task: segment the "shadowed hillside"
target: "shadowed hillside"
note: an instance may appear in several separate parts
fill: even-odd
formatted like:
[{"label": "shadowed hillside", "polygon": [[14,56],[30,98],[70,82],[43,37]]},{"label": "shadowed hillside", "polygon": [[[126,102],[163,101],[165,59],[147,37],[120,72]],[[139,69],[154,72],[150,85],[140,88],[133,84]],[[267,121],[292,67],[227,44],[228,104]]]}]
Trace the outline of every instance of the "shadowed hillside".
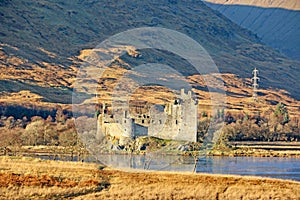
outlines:
[{"label": "shadowed hillside", "polygon": [[284,1],[278,0],[269,2],[263,1],[237,1],[233,0],[229,1],[221,0],[207,0],[207,5],[212,8],[220,12],[237,24],[254,32],[267,44],[277,49],[291,58],[300,60],[300,42],[299,38],[300,30],[300,3],[296,0]]}]

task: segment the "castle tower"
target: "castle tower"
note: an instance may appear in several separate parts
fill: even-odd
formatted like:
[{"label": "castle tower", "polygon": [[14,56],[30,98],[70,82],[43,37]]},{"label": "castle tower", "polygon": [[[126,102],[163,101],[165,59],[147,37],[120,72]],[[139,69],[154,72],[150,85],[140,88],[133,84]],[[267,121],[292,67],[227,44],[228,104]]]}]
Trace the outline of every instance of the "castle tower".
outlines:
[{"label": "castle tower", "polygon": [[127,110],[118,112],[116,113],[110,114],[109,115],[107,106],[104,103],[102,106],[102,111],[100,115],[98,117],[97,126],[97,138],[100,138],[104,136],[110,136],[118,138],[123,137],[128,137],[132,138],[134,135],[134,129],[133,120],[129,115]]},{"label": "castle tower", "polygon": [[177,122],[181,123],[179,127],[178,128],[178,134],[176,137],[177,140],[183,140],[196,142],[197,134],[197,121],[198,105],[197,101],[192,98],[192,92],[188,90],[187,94],[183,91],[179,99],[180,103],[180,115],[177,116]]},{"label": "castle tower", "polygon": [[134,120],[131,118],[130,117],[128,113],[128,110],[127,110],[123,111],[123,113],[122,118],[118,120],[120,124],[122,127],[123,131],[122,135],[123,137],[127,137],[131,138],[134,137],[134,125],[133,127]]},{"label": "castle tower", "polygon": [[149,136],[160,137],[158,138],[169,139],[182,140],[195,142],[197,134],[197,103],[192,97],[191,90],[186,94],[182,88],[180,94],[180,95],[173,103],[167,104],[165,108],[164,113],[158,113],[152,116],[152,122],[149,127]]}]

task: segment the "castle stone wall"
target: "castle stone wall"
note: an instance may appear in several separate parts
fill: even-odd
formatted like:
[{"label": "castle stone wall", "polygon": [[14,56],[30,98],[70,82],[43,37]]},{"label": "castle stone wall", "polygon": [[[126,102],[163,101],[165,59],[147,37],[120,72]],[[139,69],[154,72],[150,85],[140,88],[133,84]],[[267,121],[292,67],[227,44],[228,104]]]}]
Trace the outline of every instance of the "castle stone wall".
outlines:
[{"label": "castle stone wall", "polygon": [[128,137],[132,138],[142,136],[152,136],[164,139],[182,140],[187,141],[196,142],[197,130],[197,102],[193,99],[190,91],[186,94],[182,89],[180,97],[173,102],[166,105],[164,111],[158,110],[154,110],[150,116],[135,118],[137,119],[133,119],[128,116],[127,111],[124,111],[122,115],[113,116],[107,114],[104,109],[101,115],[99,115],[99,119],[98,123],[101,128],[102,132],[106,135],[117,137]]},{"label": "castle stone wall", "polygon": [[193,100],[190,91],[186,95],[183,89],[179,98],[172,103],[166,105],[164,114],[159,112],[155,113],[151,117],[151,122],[149,126],[149,131],[148,135],[165,139],[183,140],[187,141],[196,142],[197,130],[197,101]]}]

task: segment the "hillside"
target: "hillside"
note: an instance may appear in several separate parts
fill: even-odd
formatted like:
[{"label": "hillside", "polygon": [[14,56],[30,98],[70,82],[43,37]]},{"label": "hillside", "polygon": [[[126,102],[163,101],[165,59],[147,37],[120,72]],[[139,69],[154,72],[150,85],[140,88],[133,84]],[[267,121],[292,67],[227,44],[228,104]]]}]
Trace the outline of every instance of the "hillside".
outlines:
[{"label": "hillside", "polygon": [[295,59],[300,60],[300,42],[299,38],[300,30],[300,1],[296,0],[291,0],[287,1],[283,0],[275,0],[271,1],[265,0],[206,0],[206,5],[220,12],[237,24],[252,31],[252,32],[257,34],[267,45],[277,49],[289,57]]},{"label": "hillside", "polygon": [[272,1],[268,0],[205,0],[205,1],[214,3],[218,4],[231,5],[248,5],[266,8],[280,8],[290,10],[300,10],[300,2],[296,0],[270,0]]},{"label": "hillside", "polygon": [[[71,105],[71,93],[78,69],[83,62],[80,57],[82,50],[91,49],[104,40],[115,34],[132,28],[149,26],[169,28],[184,33],[198,42],[207,50],[223,74],[233,74],[242,78],[249,78],[254,67],[260,68],[261,76],[261,89],[276,88],[287,90],[284,100],[293,97],[300,100],[299,87],[299,62],[290,60],[281,54],[266,46],[251,32],[236,25],[219,13],[210,9],[201,1],[155,1],[151,2],[137,1],[96,1],[90,0],[66,2],[61,0],[51,1],[28,1],[6,0],[0,2],[0,15],[1,19],[0,30],[1,51],[0,60],[1,102],[17,104],[25,104],[30,98],[31,103],[41,106],[52,107],[56,104]],[[167,60],[171,66],[178,65],[177,60],[158,52],[148,52],[141,50],[144,56],[142,62]],[[123,59],[131,65],[137,63],[125,57]],[[115,75],[120,72],[120,68],[116,68]],[[23,90],[31,92],[25,96]],[[203,89],[203,96],[208,97]],[[290,84],[283,84],[288,80]],[[228,96],[234,96],[231,92]],[[290,104],[295,101],[291,100]]]}]

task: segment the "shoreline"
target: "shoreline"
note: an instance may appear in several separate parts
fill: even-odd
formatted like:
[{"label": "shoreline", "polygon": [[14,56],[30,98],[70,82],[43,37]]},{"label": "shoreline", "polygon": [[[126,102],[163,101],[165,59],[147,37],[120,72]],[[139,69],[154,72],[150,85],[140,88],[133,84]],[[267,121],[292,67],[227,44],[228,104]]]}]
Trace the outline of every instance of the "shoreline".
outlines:
[{"label": "shoreline", "polygon": [[[264,148],[255,147],[255,145],[249,146],[243,146],[230,148],[220,149],[214,149],[206,151],[186,151],[160,152],[161,155],[174,156],[189,156],[193,157],[200,156],[215,156],[238,157],[289,157],[300,158],[300,142],[299,145],[299,151],[298,149],[298,145],[296,150],[292,150],[285,146],[290,144],[288,143],[285,145],[276,146],[277,150],[267,150]],[[19,149],[7,148],[8,149],[13,149],[6,152],[8,154],[1,153],[0,156],[6,156],[4,155],[13,156],[24,156],[37,157],[41,156],[56,157],[76,157],[85,158],[91,156],[87,150],[83,149],[75,150],[69,147],[51,146],[23,146]],[[109,155],[144,155],[150,152],[145,151],[136,151],[132,152],[122,151],[113,151],[102,153]]]},{"label": "shoreline", "polygon": [[210,156],[217,156],[236,157],[279,157],[296,158],[300,158],[300,151],[296,150],[297,151],[285,150],[279,150],[273,151],[275,150],[254,149],[235,149],[237,150],[223,151],[217,150],[213,150],[209,153],[207,154]]}]

